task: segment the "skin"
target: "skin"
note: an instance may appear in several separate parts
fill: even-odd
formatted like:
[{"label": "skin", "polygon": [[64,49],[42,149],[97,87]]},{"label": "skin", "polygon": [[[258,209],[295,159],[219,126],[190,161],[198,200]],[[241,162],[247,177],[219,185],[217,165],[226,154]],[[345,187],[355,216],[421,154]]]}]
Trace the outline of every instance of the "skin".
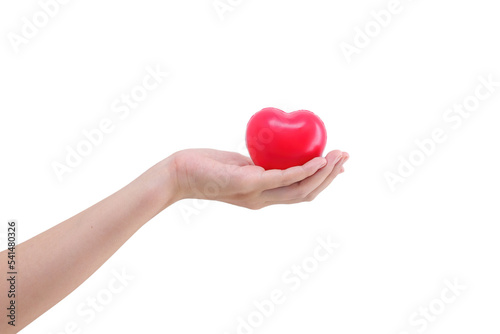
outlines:
[{"label": "skin", "polygon": [[[206,149],[192,149],[177,152],[155,165],[123,188],[87,209],[16,247],[17,271],[16,292],[16,327],[8,325],[5,310],[0,323],[0,333],[15,333],[22,329],[67,296],[88,278],[105,262],[140,228],[148,221],[170,205],[181,199],[194,198],[220,201],[251,209],[257,209],[276,204],[289,204],[311,201],[331,183],[335,177],[344,171],[343,166],[349,155],[340,151],[332,151],[324,158],[315,158],[303,165],[283,170],[266,170],[253,164],[249,158],[236,153]],[[0,306],[8,306],[7,292],[10,286],[6,280],[0,280]],[[0,271],[7,273],[7,251],[0,252]]]}]

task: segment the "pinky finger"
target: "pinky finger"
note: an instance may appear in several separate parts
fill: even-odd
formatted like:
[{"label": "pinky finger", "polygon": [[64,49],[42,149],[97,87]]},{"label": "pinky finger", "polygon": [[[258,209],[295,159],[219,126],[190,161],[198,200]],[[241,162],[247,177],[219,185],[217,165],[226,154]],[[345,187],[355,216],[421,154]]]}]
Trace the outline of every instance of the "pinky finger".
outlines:
[{"label": "pinky finger", "polygon": [[310,193],[308,197],[311,199],[313,199],[327,187],[328,187],[331,182],[340,174],[344,171],[344,169],[343,164],[349,159],[349,155],[346,153],[344,153],[342,158],[340,162],[338,162],[334,169],[324,182],[318,187]]}]

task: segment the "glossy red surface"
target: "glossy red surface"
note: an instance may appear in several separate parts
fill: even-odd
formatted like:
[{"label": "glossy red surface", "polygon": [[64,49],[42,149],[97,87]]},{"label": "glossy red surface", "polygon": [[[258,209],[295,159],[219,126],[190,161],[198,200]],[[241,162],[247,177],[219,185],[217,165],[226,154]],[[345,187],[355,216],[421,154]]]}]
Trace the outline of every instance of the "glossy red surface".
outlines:
[{"label": "glossy red surface", "polygon": [[247,125],[246,138],[247,147],[254,164],[262,167],[267,170],[270,169],[285,169],[294,166],[302,165],[313,158],[321,156],[325,148],[327,137],[326,130],[324,125],[320,118],[310,111],[303,110],[287,113],[281,110],[274,108],[265,108],[252,116]]}]

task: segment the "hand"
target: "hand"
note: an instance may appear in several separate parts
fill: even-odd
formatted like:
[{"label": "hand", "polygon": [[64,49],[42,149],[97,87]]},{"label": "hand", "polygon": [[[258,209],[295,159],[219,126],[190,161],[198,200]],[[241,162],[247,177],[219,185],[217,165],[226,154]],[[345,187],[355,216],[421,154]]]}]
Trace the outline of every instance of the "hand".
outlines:
[{"label": "hand", "polygon": [[266,206],[276,204],[290,204],[312,200],[331,183],[336,176],[343,172],[343,165],[349,157],[347,153],[336,150],[329,153],[325,158],[319,157],[313,159],[302,166],[293,167],[285,170],[270,170],[266,171],[261,167],[255,166],[249,158],[237,153],[207,149],[188,149],[176,153],[169,158],[172,166],[171,174],[174,180],[176,199],[192,198],[216,200],[252,209],[259,209]]}]

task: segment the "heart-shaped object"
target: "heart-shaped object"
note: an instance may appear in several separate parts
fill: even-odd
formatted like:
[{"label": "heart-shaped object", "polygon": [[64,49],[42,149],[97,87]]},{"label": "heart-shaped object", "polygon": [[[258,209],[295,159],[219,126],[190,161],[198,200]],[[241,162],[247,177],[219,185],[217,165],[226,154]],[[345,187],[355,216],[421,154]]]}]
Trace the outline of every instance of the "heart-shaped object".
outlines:
[{"label": "heart-shaped object", "polygon": [[279,109],[273,108],[265,108],[252,116],[247,125],[246,138],[247,147],[251,158],[255,165],[261,166],[265,169],[286,169],[290,167],[302,165],[313,158],[321,156],[325,148],[327,137],[325,126],[321,119],[313,113],[307,110],[303,110],[287,113]]}]

